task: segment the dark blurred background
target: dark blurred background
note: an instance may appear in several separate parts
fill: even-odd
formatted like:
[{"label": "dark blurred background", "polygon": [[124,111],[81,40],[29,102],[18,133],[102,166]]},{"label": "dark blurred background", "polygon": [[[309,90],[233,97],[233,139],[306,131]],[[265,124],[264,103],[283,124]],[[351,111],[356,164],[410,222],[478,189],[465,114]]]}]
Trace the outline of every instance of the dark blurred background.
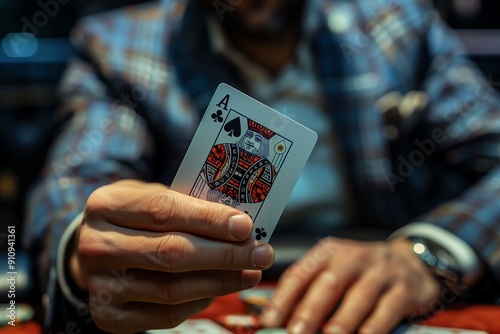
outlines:
[{"label": "dark blurred background", "polygon": [[[51,117],[57,106],[55,95],[58,80],[72,51],[67,38],[70,30],[75,21],[84,16],[106,10],[145,1],[123,0],[106,1],[92,0],[0,0],[0,199],[0,234],[5,233],[7,225],[18,225],[17,236],[21,235],[20,227],[24,214],[23,210],[25,193],[40,171],[49,143],[54,133],[54,125]],[[436,4],[446,21],[459,32],[473,60],[477,62],[486,75],[491,76],[494,82],[500,83],[500,21],[498,17],[500,10],[500,0],[437,0]]]}]

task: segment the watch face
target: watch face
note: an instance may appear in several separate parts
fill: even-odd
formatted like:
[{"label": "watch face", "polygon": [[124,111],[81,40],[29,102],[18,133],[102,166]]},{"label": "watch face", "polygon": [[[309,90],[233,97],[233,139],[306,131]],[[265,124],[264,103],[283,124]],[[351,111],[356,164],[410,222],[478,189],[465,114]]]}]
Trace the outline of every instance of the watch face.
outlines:
[{"label": "watch face", "polygon": [[421,251],[417,252],[414,246],[414,249],[425,262],[430,266],[445,271],[452,271],[457,272],[460,267],[458,262],[454,256],[447,250],[443,247],[437,243],[431,240],[418,237],[419,238],[411,238],[415,243],[415,245],[420,244]]}]

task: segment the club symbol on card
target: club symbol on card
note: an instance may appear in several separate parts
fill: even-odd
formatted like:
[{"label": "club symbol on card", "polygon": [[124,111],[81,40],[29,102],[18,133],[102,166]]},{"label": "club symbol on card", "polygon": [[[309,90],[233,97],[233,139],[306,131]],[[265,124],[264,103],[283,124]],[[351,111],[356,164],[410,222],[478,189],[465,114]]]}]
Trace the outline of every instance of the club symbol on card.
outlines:
[{"label": "club symbol on card", "polygon": [[220,123],[223,122],[222,113],[222,111],[220,110],[216,110],[218,111],[214,113],[213,112],[211,116],[214,122]]},{"label": "club symbol on card", "polygon": [[241,129],[240,118],[238,117],[229,122],[224,126],[224,130],[227,132],[230,137],[240,137],[241,133]]},{"label": "club symbol on card", "polygon": [[261,239],[266,237],[267,235],[267,231],[266,233],[265,228],[258,228],[255,230],[256,234],[256,240],[261,240]]}]

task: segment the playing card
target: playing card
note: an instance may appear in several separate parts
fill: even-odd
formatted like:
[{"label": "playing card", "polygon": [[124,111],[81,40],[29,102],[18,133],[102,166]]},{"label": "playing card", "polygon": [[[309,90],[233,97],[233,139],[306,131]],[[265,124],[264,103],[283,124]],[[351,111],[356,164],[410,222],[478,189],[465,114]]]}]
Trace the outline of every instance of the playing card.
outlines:
[{"label": "playing card", "polygon": [[190,319],[185,321],[177,327],[171,329],[153,330],[148,331],[144,334],[207,334],[230,334],[232,333],[221,326],[210,320],[206,319]]},{"label": "playing card", "polygon": [[257,240],[268,242],[300,174],[317,140],[317,134],[311,130],[250,97],[225,84],[220,84],[210,103],[172,184],[171,189],[202,199],[234,207],[250,215],[254,222],[253,236]]},{"label": "playing card", "polygon": [[392,334],[488,334],[487,332],[481,331],[461,329],[450,328],[440,327],[427,326],[417,325],[404,325],[397,328]]}]

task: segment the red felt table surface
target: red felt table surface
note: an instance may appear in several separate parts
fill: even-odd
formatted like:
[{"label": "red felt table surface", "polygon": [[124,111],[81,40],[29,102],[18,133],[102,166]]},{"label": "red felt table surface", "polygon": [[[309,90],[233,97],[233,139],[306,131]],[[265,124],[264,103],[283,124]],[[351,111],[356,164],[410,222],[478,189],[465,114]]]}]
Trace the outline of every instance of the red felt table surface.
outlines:
[{"label": "red felt table surface", "polygon": [[[471,305],[451,310],[447,310],[439,312],[434,316],[421,324],[433,326],[457,328],[469,329],[486,331],[490,334],[500,334],[500,306],[490,305]],[[233,294],[217,298],[213,304],[203,312],[197,315],[195,318],[206,318],[214,320],[221,315],[230,314],[241,314],[246,312],[246,308],[239,298],[238,293]],[[19,334],[42,334],[41,326],[33,321],[25,324],[20,324],[15,327],[8,326],[0,329],[0,334],[14,333]]]},{"label": "red felt table surface", "polygon": [[[500,306],[494,305],[470,305],[451,310],[446,310],[438,312],[428,320],[422,321],[418,324],[424,325],[443,327],[457,328],[486,331],[490,334],[500,334]],[[239,298],[238,293],[229,295],[217,298],[211,306],[203,312],[197,315],[195,318],[200,318],[217,319],[218,315],[231,314],[246,313],[246,308]]]},{"label": "red felt table surface", "polygon": [[21,324],[16,324],[16,326],[12,326],[8,325],[0,329],[0,333],[3,334],[11,333],[20,334],[41,334],[42,332],[42,326],[34,321],[32,321],[27,323]]},{"label": "red felt table surface", "polygon": [[447,310],[440,312],[430,319],[422,324],[442,327],[446,327],[470,329],[486,331],[491,334],[500,334],[500,306],[496,305],[472,305],[452,310]]}]

